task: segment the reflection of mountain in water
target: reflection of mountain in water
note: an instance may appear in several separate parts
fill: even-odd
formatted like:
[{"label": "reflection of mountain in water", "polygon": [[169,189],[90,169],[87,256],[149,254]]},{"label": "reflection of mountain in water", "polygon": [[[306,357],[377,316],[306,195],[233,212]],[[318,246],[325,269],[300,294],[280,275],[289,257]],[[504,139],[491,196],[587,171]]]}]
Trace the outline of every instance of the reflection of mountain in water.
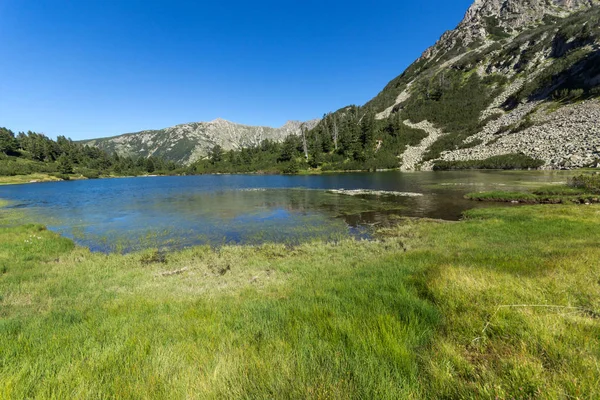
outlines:
[{"label": "reflection of mountain in water", "polygon": [[[183,215],[186,219],[195,218],[216,218],[226,220],[252,215],[258,215],[274,209],[283,209],[291,213],[302,214],[319,214],[331,217],[346,215],[367,211],[376,212],[402,208],[401,199],[383,198],[362,198],[329,193],[323,190],[289,189],[272,189],[270,190],[236,190],[156,198],[143,202],[144,207],[149,211]],[[137,209],[141,205],[135,203],[127,205],[132,209]]]},{"label": "reflection of mountain in water", "polygon": [[[500,185],[508,191],[543,183],[552,183],[565,179],[554,173],[498,172],[460,172],[403,174],[394,172],[373,174],[337,174],[318,176],[218,176],[139,178],[73,182],[0,188],[3,197],[17,204],[25,204],[32,222],[41,223],[95,250],[105,251],[120,249],[126,251],[149,247],[174,248],[200,244],[219,245],[225,243],[260,244],[266,242],[297,243],[301,241],[319,239],[332,240],[351,235],[362,237],[374,225],[378,227],[393,219],[394,215],[457,220],[464,210],[485,205],[466,201],[463,194],[475,190],[494,190]],[[422,197],[405,197],[389,194],[393,192],[423,193]],[[329,191],[346,188],[342,194]]]}]

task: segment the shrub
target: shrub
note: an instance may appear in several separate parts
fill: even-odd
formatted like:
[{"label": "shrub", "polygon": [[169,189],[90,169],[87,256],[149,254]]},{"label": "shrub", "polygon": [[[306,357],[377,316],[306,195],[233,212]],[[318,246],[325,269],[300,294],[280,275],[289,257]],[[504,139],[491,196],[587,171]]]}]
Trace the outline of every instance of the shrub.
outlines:
[{"label": "shrub", "polygon": [[296,174],[300,171],[298,163],[294,160],[291,160],[282,170],[282,172],[285,174]]},{"label": "shrub", "polygon": [[434,170],[453,170],[476,169],[501,169],[505,170],[514,169],[536,169],[544,165],[544,161],[532,158],[523,154],[508,154],[491,157],[483,160],[455,161],[438,161],[434,163]]},{"label": "shrub", "polygon": [[589,193],[600,194],[600,174],[591,174],[589,175],[580,175],[575,177],[569,178],[568,182],[568,186],[575,188],[582,189]]},{"label": "shrub", "polygon": [[97,179],[101,176],[100,175],[99,171],[85,168],[87,169],[83,169],[79,170],[79,173],[83,176],[88,179]]},{"label": "shrub", "polygon": [[147,252],[141,255],[140,259],[140,263],[144,265],[148,265],[152,264],[163,263],[163,264],[167,262],[166,256],[164,253],[155,249]]}]

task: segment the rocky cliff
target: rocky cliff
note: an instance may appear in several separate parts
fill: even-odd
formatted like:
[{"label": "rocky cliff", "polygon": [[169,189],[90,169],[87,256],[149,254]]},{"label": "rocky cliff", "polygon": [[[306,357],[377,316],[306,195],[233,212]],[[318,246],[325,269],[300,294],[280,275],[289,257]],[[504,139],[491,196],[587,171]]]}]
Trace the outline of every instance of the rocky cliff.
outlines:
[{"label": "rocky cliff", "polygon": [[220,146],[225,150],[238,149],[255,146],[268,139],[277,142],[283,141],[287,136],[294,134],[300,134],[302,125],[311,130],[319,120],[304,122],[290,121],[280,128],[241,125],[222,119],[217,119],[210,122],[203,122],[183,124],[159,130],[151,130],[112,137],[85,141],[82,143],[101,148],[110,152],[115,152],[120,155],[151,156],[159,156],[183,164],[189,164],[207,155],[208,151],[216,145]]}]

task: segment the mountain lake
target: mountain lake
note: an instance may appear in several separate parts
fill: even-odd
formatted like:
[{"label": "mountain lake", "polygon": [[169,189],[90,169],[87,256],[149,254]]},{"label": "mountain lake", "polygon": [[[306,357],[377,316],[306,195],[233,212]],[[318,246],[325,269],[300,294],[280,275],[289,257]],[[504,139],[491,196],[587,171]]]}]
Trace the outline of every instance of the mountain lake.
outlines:
[{"label": "mountain lake", "polygon": [[269,242],[292,244],[316,239],[335,240],[348,237],[369,238],[374,230],[401,217],[421,217],[451,220],[459,220],[463,211],[475,207],[510,206],[468,201],[463,196],[470,192],[492,190],[511,190],[522,191],[548,184],[564,183],[570,172],[546,171],[462,171],[458,172],[399,172],[353,173],[296,176],[278,175],[219,175],[123,178],[29,184],[0,187],[0,198],[10,201],[10,208],[26,210],[15,223],[29,222],[42,224],[81,245],[100,252],[128,252],[150,248],[168,250],[197,245],[249,244],[254,245]]}]

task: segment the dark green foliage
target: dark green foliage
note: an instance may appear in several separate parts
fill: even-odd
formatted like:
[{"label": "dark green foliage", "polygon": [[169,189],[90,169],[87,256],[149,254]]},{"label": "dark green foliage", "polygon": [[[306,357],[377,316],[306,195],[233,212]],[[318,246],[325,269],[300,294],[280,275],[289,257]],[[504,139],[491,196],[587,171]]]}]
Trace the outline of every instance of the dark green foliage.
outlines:
[{"label": "dark green foliage", "polygon": [[5,128],[0,128],[0,153],[3,153],[7,155],[13,154],[17,151],[18,143],[13,132]]},{"label": "dark green foliage", "polygon": [[69,158],[65,153],[58,158],[57,167],[57,169],[59,173],[64,175],[68,175],[73,173],[73,166],[70,159]]},{"label": "dark green foliage", "polygon": [[[582,89],[568,89],[563,89],[557,90],[552,94],[553,99],[562,102],[568,102],[576,100],[580,98],[584,95],[585,91]],[[596,89],[598,88],[593,88]]]},{"label": "dark green foliage", "polygon": [[490,36],[494,40],[499,40],[510,37],[510,35],[503,28],[499,26],[499,20],[494,16],[484,18],[486,25],[486,29]]},{"label": "dark green foliage", "polygon": [[403,118],[410,119],[413,123],[427,120],[435,124],[448,133],[436,141],[424,156],[424,160],[438,158],[442,151],[460,149],[466,138],[478,132],[485,122],[479,120],[480,113],[486,108],[505,82],[505,79],[494,76],[482,79],[476,74],[468,74],[455,70],[446,70],[428,80],[424,80],[415,85],[413,96],[406,102],[402,111]]},{"label": "dark green foliage", "polygon": [[296,174],[300,171],[298,163],[293,158],[287,165],[283,167],[282,172],[285,174]]},{"label": "dark green foliage", "polygon": [[444,71],[427,81],[421,82],[415,89],[415,93],[407,103],[403,111],[403,115],[414,123],[427,120],[439,126],[446,132],[460,134],[467,136],[477,132],[480,124],[479,115],[490,103],[496,91],[490,88],[490,84],[483,80],[476,74],[466,75],[458,71],[449,70]]},{"label": "dark green foliage", "polygon": [[506,101],[504,105],[506,109],[511,109],[515,107],[522,101],[527,100],[542,100],[551,96],[562,101],[570,101],[582,98],[597,96],[597,87],[593,78],[600,73],[600,51],[594,51],[590,53],[585,50],[581,49],[569,53],[562,58],[556,60],[535,79],[529,82],[518,92]]},{"label": "dark green foliage", "polygon": [[399,94],[405,89],[407,84],[413,80],[417,75],[428,69],[427,60],[423,59],[418,61],[417,61],[408,67],[401,75],[389,82],[386,86],[377,96],[367,103],[364,107],[377,112],[382,111],[394,104]]},{"label": "dark green foliage", "polygon": [[453,66],[453,68],[463,71],[469,71],[476,67],[480,63],[485,60],[485,54],[477,51],[472,51],[463,57],[457,62]]},{"label": "dark green foliage", "polygon": [[301,142],[299,136],[291,135],[286,138],[281,146],[281,151],[278,160],[280,162],[287,162],[293,160],[299,154],[299,150],[301,147]]},{"label": "dark green foliage", "polygon": [[553,15],[547,14],[545,14],[542,20],[542,21],[545,25],[549,25],[556,24],[561,20],[561,18]]},{"label": "dark green foliage", "polygon": [[522,154],[508,154],[488,158],[484,160],[456,161],[437,161],[434,165],[434,170],[454,170],[477,169],[501,169],[505,170],[516,169],[536,169],[545,164],[542,160],[538,160]]},{"label": "dark green foliage", "polygon": [[[400,113],[392,114],[387,120],[377,120],[373,111],[352,106],[326,116],[316,127],[306,133],[308,160],[304,158],[302,137],[292,135],[286,138],[283,143],[264,141],[258,146],[237,151],[224,152],[218,161],[213,157],[198,161],[189,167],[187,173],[191,174],[204,173],[248,173],[252,172],[293,174],[308,169],[320,169],[324,171],[374,170],[399,168],[399,157],[404,151],[407,145],[415,145],[428,135],[424,131],[410,128],[403,124]],[[337,131],[337,151],[334,138]]]},{"label": "dark green foliage", "polygon": [[209,159],[212,164],[215,164],[222,161],[224,152],[223,151],[222,147],[218,145],[214,145],[210,150],[208,156]]},{"label": "dark green foliage", "polygon": [[78,171],[82,176],[83,176],[88,179],[96,179],[100,178],[100,175],[98,171],[84,168],[83,168]]},{"label": "dark green foliage", "polygon": [[62,179],[68,179],[69,175],[78,174],[88,178],[97,178],[101,175],[138,175],[148,173],[173,173],[180,167],[175,164],[156,157],[142,158],[120,157],[116,155],[111,155],[102,150],[75,142],[62,136],[58,136],[56,142],[42,134],[31,132],[21,132],[16,135],[11,131],[5,128],[0,128],[0,155],[4,155],[0,160],[0,176],[27,175],[37,173],[51,174]]},{"label": "dark green foliage", "polygon": [[580,175],[569,179],[568,184],[570,187],[584,190],[588,193],[600,194],[600,174],[590,174],[588,175]]},{"label": "dark green foliage", "polygon": [[593,31],[590,25],[594,22],[592,21],[581,24],[563,24],[555,36],[553,42],[552,53],[552,57],[558,58],[562,57],[568,52],[582,47],[593,42],[595,38]]},{"label": "dark green foliage", "polygon": [[463,142],[463,144],[459,145],[459,148],[462,149],[466,149],[475,147],[480,145],[483,144],[483,140],[479,139],[475,139],[468,142]]}]

